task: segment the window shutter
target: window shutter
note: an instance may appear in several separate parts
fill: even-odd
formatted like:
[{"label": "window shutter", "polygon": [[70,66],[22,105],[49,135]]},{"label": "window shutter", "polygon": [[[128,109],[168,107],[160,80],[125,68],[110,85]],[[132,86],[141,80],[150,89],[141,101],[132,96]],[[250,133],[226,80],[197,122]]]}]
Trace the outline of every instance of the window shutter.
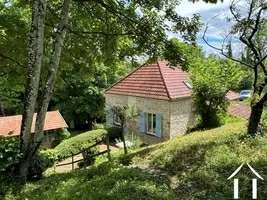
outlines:
[{"label": "window shutter", "polygon": [[114,124],[114,117],[113,108],[110,104],[108,107],[108,121],[110,124]]},{"label": "window shutter", "polygon": [[140,132],[145,132],[145,113],[144,112],[140,112],[139,120],[139,124]]},{"label": "window shutter", "polygon": [[156,136],[161,138],[162,136],[162,116],[157,114],[156,117]]}]

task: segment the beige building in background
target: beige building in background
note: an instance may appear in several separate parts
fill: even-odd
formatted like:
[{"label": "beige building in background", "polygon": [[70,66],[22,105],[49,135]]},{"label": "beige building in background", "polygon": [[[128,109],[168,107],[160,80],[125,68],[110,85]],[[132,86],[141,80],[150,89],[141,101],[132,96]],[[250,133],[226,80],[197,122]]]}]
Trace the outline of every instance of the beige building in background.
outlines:
[{"label": "beige building in background", "polygon": [[160,61],[155,64],[144,65],[138,68],[108,89],[105,93],[106,103],[106,107],[108,111],[107,118],[107,126],[120,126],[120,119],[115,110],[127,105],[136,106],[139,112],[139,119],[135,121],[133,125],[134,129],[134,134],[138,136],[143,142],[150,144],[157,143],[171,139],[177,136],[181,136],[185,134],[187,127],[193,124],[195,120],[195,114],[194,116],[191,94],[190,90],[191,86],[188,82],[188,74],[177,67],[170,67],[166,61]]}]

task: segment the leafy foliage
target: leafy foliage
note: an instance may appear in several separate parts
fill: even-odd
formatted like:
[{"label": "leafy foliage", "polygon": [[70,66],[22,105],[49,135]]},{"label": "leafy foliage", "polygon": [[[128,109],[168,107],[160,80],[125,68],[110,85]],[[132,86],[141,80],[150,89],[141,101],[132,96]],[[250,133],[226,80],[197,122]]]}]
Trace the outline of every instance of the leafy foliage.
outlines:
[{"label": "leafy foliage", "polygon": [[62,69],[61,73],[61,77],[58,81],[51,104],[55,108],[60,110],[64,116],[67,121],[74,120],[76,124],[84,123],[87,122],[92,127],[92,123],[96,120],[101,120],[105,118],[105,105],[104,90],[116,81],[129,70],[119,63],[116,63],[117,66],[110,69],[106,66],[102,64],[92,64],[89,66],[82,66],[75,64],[71,67]]},{"label": "leafy foliage", "polygon": [[16,137],[0,137],[0,171],[4,171],[6,170],[13,165],[18,162],[19,156],[19,147],[18,138]]},{"label": "leafy foliage", "polygon": [[242,76],[242,74],[234,63],[228,60],[224,60],[211,56],[204,60],[200,59],[195,59],[195,66],[190,67],[190,76],[193,86],[193,95],[196,112],[200,117],[200,127],[204,128],[220,126],[221,122],[221,117],[225,115],[227,110],[228,104],[226,97],[227,92],[234,87],[239,85],[238,83]]},{"label": "leafy foliage", "polygon": [[52,143],[52,147],[56,147],[59,144],[64,140],[69,138],[72,135],[68,132],[67,128],[61,128],[63,129],[55,130],[54,133],[54,139]]},{"label": "leafy foliage", "polygon": [[175,66],[180,66],[184,69],[182,70],[188,71],[190,67],[190,66],[195,67],[195,59],[198,58],[204,58],[204,54],[202,50],[199,46],[193,46],[186,43],[182,42],[175,38],[172,38],[172,39],[166,42],[165,45],[165,50],[163,54],[163,57],[167,60],[168,60],[170,65]]},{"label": "leafy foliage", "polygon": [[95,130],[100,129],[105,129],[105,124],[101,123],[94,123],[93,126],[94,131]]},{"label": "leafy foliage", "polygon": [[27,180],[37,180],[41,178],[44,171],[49,168],[52,167],[57,159],[57,155],[56,155],[55,151],[51,150],[42,150],[38,152],[37,152],[32,159],[32,160],[29,166],[27,176]]},{"label": "leafy foliage", "polygon": [[107,132],[110,139],[112,140],[116,139],[121,138],[122,133],[122,129],[120,127],[115,126],[107,128]]},{"label": "leafy foliage", "polygon": [[65,140],[57,146],[54,150],[57,154],[59,159],[60,159],[67,157],[72,155],[70,154],[75,154],[81,152],[82,150],[87,148],[92,145],[96,142],[100,141],[107,136],[107,131],[102,129],[97,129],[99,130],[94,130],[83,133]]}]

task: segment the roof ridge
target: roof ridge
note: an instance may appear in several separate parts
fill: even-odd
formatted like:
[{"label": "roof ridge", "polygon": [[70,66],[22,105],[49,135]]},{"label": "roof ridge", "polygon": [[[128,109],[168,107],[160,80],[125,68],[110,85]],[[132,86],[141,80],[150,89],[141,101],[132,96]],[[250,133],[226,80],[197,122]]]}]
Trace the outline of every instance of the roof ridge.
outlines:
[{"label": "roof ridge", "polygon": [[108,91],[109,90],[122,81],[131,75],[139,69],[148,64],[147,62],[142,65],[133,70],[127,75],[122,78],[118,81],[105,90],[104,93]]},{"label": "roof ridge", "polygon": [[157,61],[157,65],[159,69],[161,77],[163,81],[167,94],[169,99],[171,99],[170,95],[166,82],[164,78],[163,73],[160,66],[159,61]]}]

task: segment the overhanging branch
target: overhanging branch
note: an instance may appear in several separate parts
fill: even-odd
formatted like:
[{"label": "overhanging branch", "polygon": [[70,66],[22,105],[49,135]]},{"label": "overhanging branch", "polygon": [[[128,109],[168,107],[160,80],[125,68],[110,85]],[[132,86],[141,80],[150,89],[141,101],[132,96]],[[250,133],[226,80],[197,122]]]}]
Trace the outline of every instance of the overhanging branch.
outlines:
[{"label": "overhanging branch", "polygon": [[[222,48],[220,48],[216,47],[210,44],[206,38],[206,33],[208,29],[208,23],[205,28],[204,32],[202,36],[203,41],[210,47],[218,51],[224,56],[229,59],[239,63],[246,66],[252,68],[253,70],[253,66],[247,63],[240,60],[227,55],[224,51],[222,46]],[[215,17],[217,17],[216,15]]]},{"label": "overhanging branch", "polygon": [[17,61],[14,59],[10,57],[5,55],[0,52],[0,57],[4,58],[5,59],[11,61],[21,67],[25,68],[27,67],[23,65],[18,61]]}]

